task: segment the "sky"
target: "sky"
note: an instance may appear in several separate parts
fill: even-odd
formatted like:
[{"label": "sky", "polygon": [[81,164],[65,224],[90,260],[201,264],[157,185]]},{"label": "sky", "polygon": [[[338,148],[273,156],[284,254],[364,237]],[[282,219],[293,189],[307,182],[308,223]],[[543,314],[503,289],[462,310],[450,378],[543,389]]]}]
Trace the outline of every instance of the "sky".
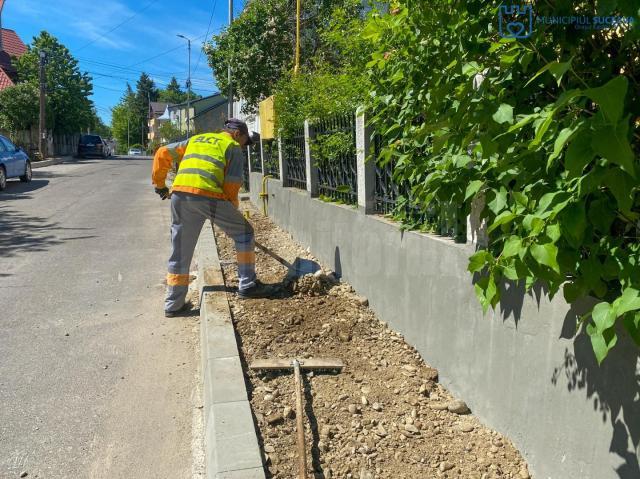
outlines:
[{"label": "sky", "polygon": [[[185,90],[188,73],[188,58],[187,41],[176,35],[181,34],[192,39],[191,63],[192,88],[195,93],[206,96],[217,92],[217,87],[205,55],[200,51],[204,40],[219,32],[228,22],[228,0],[6,0],[2,15],[2,26],[16,31],[26,45],[44,29],[57,38],[79,62],[80,69],[93,77],[94,93],[92,97],[99,115],[107,125],[111,122],[111,109],[120,101],[128,81],[134,89],[137,80],[143,71],[149,74],[159,88],[165,87],[174,75]],[[234,0],[235,17],[242,11],[244,0]]]}]

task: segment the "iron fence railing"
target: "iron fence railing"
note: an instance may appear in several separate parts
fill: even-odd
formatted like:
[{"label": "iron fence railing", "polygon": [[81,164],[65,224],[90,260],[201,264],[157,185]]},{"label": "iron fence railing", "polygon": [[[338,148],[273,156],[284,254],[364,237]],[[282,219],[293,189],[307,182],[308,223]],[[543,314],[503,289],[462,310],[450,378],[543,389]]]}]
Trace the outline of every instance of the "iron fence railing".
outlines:
[{"label": "iron fence railing", "polygon": [[251,171],[256,172],[262,172],[262,164],[260,150],[260,145],[259,143],[248,147],[248,151],[249,159],[251,166]]},{"label": "iron fence railing", "polygon": [[290,137],[282,139],[281,144],[284,161],[286,165],[286,172],[284,180],[284,186],[298,188],[306,190],[307,186],[305,148],[305,136],[303,128]]},{"label": "iron fence railing", "polygon": [[278,141],[274,139],[272,140],[263,140],[262,145],[262,150],[264,166],[264,174],[272,176],[274,178],[279,179],[280,175],[279,170],[279,162]]},{"label": "iron fence railing", "polygon": [[313,125],[312,155],[318,170],[318,188],[320,195],[335,200],[350,204],[357,204],[357,165],[355,117],[353,113],[320,120]]},{"label": "iron fence railing", "polygon": [[250,152],[250,147],[242,148],[244,158],[243,165],[243,169],[242,186],[245,191],[249,191],[250,186],[250,182],[249,180],[250,176],[249,165],[251,153]]},{"label": "iron fence railing", "polygon": [[406,223],[417,228],[423,228],[444,236],[454,237],[457,241],[464,241],[466,237],[466,218],[460,208],[452,202],[435,202],[427,206],[417,204],[413,198],[411,184],[407,181],[403,181],[394,177],[394,169],[395,163],[392,159],[382,165],[379,159],[382,148],[382,141],[379,135],[374,135],[375,180],[374,201],[376,213],[394,215]]}]

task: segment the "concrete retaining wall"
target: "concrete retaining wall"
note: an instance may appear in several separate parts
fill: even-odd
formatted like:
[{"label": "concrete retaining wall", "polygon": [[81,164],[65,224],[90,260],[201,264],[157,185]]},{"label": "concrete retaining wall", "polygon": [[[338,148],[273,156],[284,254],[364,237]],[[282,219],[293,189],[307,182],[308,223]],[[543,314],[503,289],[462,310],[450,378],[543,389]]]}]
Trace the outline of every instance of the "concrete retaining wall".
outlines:
[{"label": "concrete retaining wall", "polygon": [[[573,479],[640,479],[640,371],[639,350],[625,338],[600,368],[596,364],[588,338],[583,335],[574,340],[575,318],[581,313],[580,306],[569,308],[560,295],[551,300],[540,288],[531,295],[512,285],[504,285],[503,300],[498,310],[484,316],[475,296],[470,275],[466,270],[470,247],[430,235],[400,231],[397,225],[355,209],[312,199],[306,191],[282,187],[280,181],[268,180],[268,212],[275,222],[293,235],[296,241],[310,248],[319,259],[332,267],[361,294],[367,296],[374,311],[419,350],[427,362],[440,370],[441,383],[466,401],[474,413],[488,425],[510,437],[526,458],[534,478]],[[262,209],[260,193],[262,174],[251,173],[251,200]]]}]

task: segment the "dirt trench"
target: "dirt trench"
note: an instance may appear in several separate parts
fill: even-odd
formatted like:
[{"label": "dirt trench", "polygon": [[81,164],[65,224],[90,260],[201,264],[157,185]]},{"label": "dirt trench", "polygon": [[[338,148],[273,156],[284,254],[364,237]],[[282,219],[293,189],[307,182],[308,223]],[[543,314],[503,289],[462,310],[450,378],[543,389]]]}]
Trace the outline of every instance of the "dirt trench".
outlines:
[{"label": "dirt trench", "polygon": [[[367,299],[357,295],[349,285],[336,281],[329,269],[291,283],[286,279],[288,269],[257,249],[257,272],[262,282],[282,284],[282,292],[277,299],[240,300],[233,294],[229,294],[233,319],[240,341],[251,405],[258,428],[268,479],[292,479],[298,477],[295,450],[295,394],[293,374],[252,372],[245,366],[255,359],[328,357],[341,359],[347,366],[341,373],[308,373],[304,378],[306,406],[306,433],[309,477],[320,479],[409,479],[436,478],[495,479],[499,478],[524,479],[530,478],[525,461],[507,438],[481,424],[468,410],[464,403],[450,394],[437,381],[438,372],[425,363],[418,352],[393,331],[369,309]],[[318,262],[310,253],[293,241],[290,235],[276,226],[246,200],[240,208],[249,210],[257,241],[292,263],[296,257]],[[237,287],[234,243],[216,229],[216,239],[227,286]]]}]

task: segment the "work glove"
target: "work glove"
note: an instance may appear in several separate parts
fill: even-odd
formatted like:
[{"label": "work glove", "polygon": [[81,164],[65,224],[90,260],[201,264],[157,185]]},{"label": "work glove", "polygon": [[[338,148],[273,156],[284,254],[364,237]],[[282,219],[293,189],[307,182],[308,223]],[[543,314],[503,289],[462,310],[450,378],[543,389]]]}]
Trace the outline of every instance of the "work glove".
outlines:
[{"label": "work glove", "polygon": [[161,198],[163,200],[167,199],[169,196],[169,188],[165,187],[161,188],[155,188],[155,193],[157,193]]}]

